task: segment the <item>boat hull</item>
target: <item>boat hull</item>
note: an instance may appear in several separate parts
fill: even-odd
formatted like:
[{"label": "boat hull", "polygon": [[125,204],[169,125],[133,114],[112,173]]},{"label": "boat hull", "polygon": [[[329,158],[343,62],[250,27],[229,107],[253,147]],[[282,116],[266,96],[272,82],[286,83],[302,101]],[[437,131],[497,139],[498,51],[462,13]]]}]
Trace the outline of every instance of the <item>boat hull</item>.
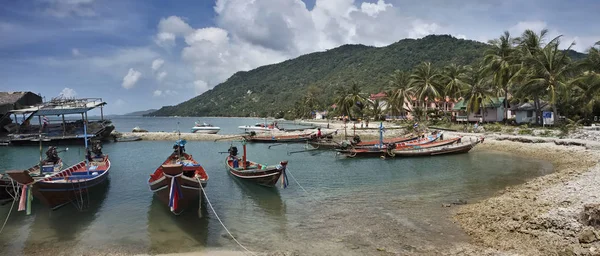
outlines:
[{"label": "boat hull", "polygon": [[220,130],[220,128],[217,128],[213,127],[209,129],[205,128],[199,128],[196,127],[192,128],[192,133],[205,134],[217,134]]},{"label": "boat hull", "polygon": [[75,202],[83,204],[83,201],[89,198],[89,193],[93,188],[102,184],[107,181],[110,168],[110,162],[107,155],[97,161],[93,161],[88,165],[90,169],[89,173],[84,161],[70,167],[47,177],[39,178],[33,178],[28,171],[8,171],[7,174],[14,180],[21,184],[29,184],[33,183],[32,188],[33,196],[53,210],[71,202]]},{"label": "boat hull", "polygon": [[468,143],[461,145],[448,146],[431,148],[427,149],[403,150],[393,150],[392,153],[395,157],[413,157],[426,156],[445,155],[456,154],[467,153],[479,143],[479,141],[472,143]]},{"label": "boat hull", "polygon": [[262,186],[271,187],[275,186],[278,181],[285,170],[285,168],[281,168],[279,169],[275,166],[267,166],[263,169],[256,163],[248,161],[250,163],[249,168],[256,168],[253,170],[238,170],[233,167],[233,161],[229,160],[226,160],[225,163],[227,169],[230,174],[238,179],[250,182],[255,183]]},{"label": "boat hull", "polygon": [[[172,211],[174,215],[179,215],[182,213],[197,201],[199,200],[199,196],[203,196],[203,194],[199,184],[197,180],[184,176],[180,176],[175,178],[180,186],[182,194],[178,201],[178,208]],[[165,176],[163,179],[150,185],[150,189],[154,192],[154,196],[159,199],[160,202],[169,208],[170,193],[171,187],[171,178]],[[202,183],[202,187],[206,187],[207,182]]]},{"label": "boat hull", "polygon": [[[164,162],[149,178],[148,183],[150,189],[162,204],[170,208],[171,212],[176,215],[179,215],[187,209],[203,196],[202,188],[206,186],[209,178],[203,167],[194,160],[191,155],[184,153],[180,156],[173,152]],[[173,190],[181,192],[176,198],[171,192],[175,183],[178,187]],[[170,206],[172,201],[173,207]],[[176,182],[172,182],[174,178]]]},{"label": "boat hull", "polygon": [[57,209],[66,204],[80,200],[84,200],[88,197],[87,193],[94,193],[91,191],[95,190],[95,187],[99,187],[108,181],[108,172],[106,175],[87,182],[84,181],[80,182],[56,184],[40,182],[33,187],[33,195],[43,203],[53,210]]},{"label": "boat hull", "polygon": [[276,128],[257,127],[252,126],[240,126],[237,128],[246,131],[244,132],[249,132],[253,131],[258,132],[279,131],[281,131],[280,129]]}]

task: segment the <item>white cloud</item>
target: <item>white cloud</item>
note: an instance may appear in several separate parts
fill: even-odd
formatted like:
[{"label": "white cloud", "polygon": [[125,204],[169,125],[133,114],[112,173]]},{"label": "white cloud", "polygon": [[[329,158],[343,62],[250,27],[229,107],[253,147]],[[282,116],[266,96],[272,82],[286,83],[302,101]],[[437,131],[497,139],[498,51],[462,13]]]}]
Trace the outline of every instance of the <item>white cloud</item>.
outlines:
[{"label": "white cloud", "polygon": [[157,81],[159,81],[159,82],[163,81],[166,76],[167,76],[167,72],[163,71],[159,73],[158,73],[156,77]]},{"label": "white cloud", "polygon": [[183,36],[189,34],[193,31],[192,27],[186,23],[183,19],[177,16],[170,16],[170,17],[161,19],[158,25],[158,33],[154,41],[160,46],[169,47],[174,45],[176,37],[179,36]]},{"label": "white cloud", "polygon": [[142,73],[133,69],[134,68],[130,68],[128,72],[124,78],[122,84],[123,88],[128,89],[129,89],[133,88],[138,81],[142,75]]},{"label": "white cloud", "polygon": [[383,0],[378,0],[377,3],[371,3],[363,2],[361,5],[361,10],[362,12],[367,14],[370,16],[377,16],[377,14],[384,11],[389,7],[393,7],[393,5],[392,4],[388,4]]},{"label": "white cloud", "polygon": [[[181,57],[195,75],[194,80],[182,83],[192,84],[196,92],[201,93],[224,81],[237,71],[249,70],[264,65],[280,62],[303,54],[330,49],[339,45],[360,43],[369,45],[384,46],[411,35],[421,36],[441,30],[438,24],[422,20],[414,24],[415,19],[403,16],[393,5],[382,0],[372,3],[364,3],[357,6],[360,2],[353,0],[317,0],[313,9],[309,10],[301,0],[266,0],[258,1],[236,0],[218,0],[215,5],[215,27],[192,28],[182,17],[172,16],[160,20],[154,42],[160,46],[171,46],[183,42]],[[178,78],[176,74],[168,77]]]},{"label": "white cloud", "polygon": [[194,88],[197,95],[199,95],[209,90],[210,89],[208,85],[205,81],[199,80],[195,81],[194,82]]},{"label": "white cloud", "polygon": [[543,21],[537,20],[535,21],[521,21],[509,28],[509,32],[514,35],[516,36],[521,35],[524,31],[528,29],[532,30],[537,33],[538,33],[543,29],[547,28],[547,23]]},{"label": "white cloud", "polygon": [[455,38],[462,39],[467,39],[467,37],[463,34],[457,34],[453,36],[457,37]]},{"label": "white cloud", "polygon": [[156,97],[158,97],[162,95],[162,91],[160,90],[156,90],[153,92],[153,96]]},{"label": "white cloud", "polygon": [[151,66],[153,71],[156,71],[161,68],[164,63],[164,60],[159,58],[153,61]]},{"label": "white cloud", "polygon": [[93,7],[94,0],[41,0],[41,2],[45,2],[47,5],[46,13],[56,17],[60,17],[60,18],[73,15],[76,16],[85,16],[83,17],[95,16],[96,14]]},{"label": "white cloud", "polygon": [[435,23],[427,23],[421,20],[416,20],[412,22],[412,28],[409,32],[408,37],[413,38],[420,38],[428,35],[433,34],[441,27]]},{"label": "white cloud", "polygon": [[71,50],[72,55],[76,57],[82,56],[81,55],[81,54],[79,50],[80,49],[74,48]]},{"label": "white cloud", "polygon": [[58,95],[65,98],[73,98],[77,96],[76,90],[66,87],[61,91],[62,92]]},{"label": "white cloud", "polygon": [[229,41],[228,36],[228,32],[222,29],[213,27],[209,27],[207,28],[197,29],[192,33],[186,36],[185,40],[188,45],[191,45],[195,43],[204,41],[209,42],[216,44],[226,43]]}]

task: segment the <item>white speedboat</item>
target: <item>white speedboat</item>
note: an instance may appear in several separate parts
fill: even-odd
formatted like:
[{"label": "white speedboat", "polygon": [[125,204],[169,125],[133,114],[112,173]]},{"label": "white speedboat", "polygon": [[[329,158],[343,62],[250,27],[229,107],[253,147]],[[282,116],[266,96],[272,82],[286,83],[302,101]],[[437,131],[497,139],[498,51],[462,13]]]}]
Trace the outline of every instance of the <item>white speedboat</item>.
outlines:
[{"label": "white speedboat", "polygon": [[240,126],[237,128],[244,130],[244,132],[252,132],[250,131],[258,132],[277,131],[283,131],[283,130],[278,128],[277,123],[273,123],[269,125],[267,125],[263,123],[257,123],[253,126]]},{"label": "white speedboat", "polygon": [[203,123],[199,124],[201,123],[196,122],[195,126],[192,129],[192,133],[197,133],[214,134],[218,133],[220,131],[220,127],[216,127],[209,124]]}]

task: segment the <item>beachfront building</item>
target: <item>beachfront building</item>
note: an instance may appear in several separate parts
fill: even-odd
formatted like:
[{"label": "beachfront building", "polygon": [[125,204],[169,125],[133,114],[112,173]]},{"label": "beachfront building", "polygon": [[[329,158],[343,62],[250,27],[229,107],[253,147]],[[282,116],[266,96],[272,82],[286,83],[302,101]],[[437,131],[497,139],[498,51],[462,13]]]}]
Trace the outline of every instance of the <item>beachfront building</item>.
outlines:
[{"label": "beachfront building", "polygon": [[[524,103],[516,104],[511,107],[511,111],[514,115],[516,124],[522,124],[526,123],[535,124],[542,117],[538,117],[536,111],[535,106],[533,102],[522,102]],[[552,112],[551,106],[547,102],[541,101],[540,104],[540,110],[544,113]]]},{"label": "beachfront building", "polygon": [[[410,100],[408,99],[404,102],[405,113],[398,116],[387,116],[387,119],[402,119],[411,120],[415,117],[412,115],[412,111],[416,108],[419,107],[424,110],[436,110],[453,114],[452,110],[457,101],[457,100],[447,97],[443,99],[437,99],[430,101],[426,98],[424,102],[419,102],[416,97],[412,97]],[[387,96],[385,92],[381,92],[379,93],[370,95],[369,100],[372,102],[379,99],[380,108],[386,113],[388,105],[386,99]]]},{"label": "beachfront building", "polygon": [[326,119],[327,117],[328,111],[313,111],[313,119]]},{"label": "beachfront building", "polygon": [[467,102],[463,99],[457,102],[451,110],[456,113],[454,114],[456,122],[498,122],[503,121],[504,117],[504,104],[506,99],[503,97],[496,97],[491,99],[491,101],[486,103],[476,112],[471,111],[467,112]]}]

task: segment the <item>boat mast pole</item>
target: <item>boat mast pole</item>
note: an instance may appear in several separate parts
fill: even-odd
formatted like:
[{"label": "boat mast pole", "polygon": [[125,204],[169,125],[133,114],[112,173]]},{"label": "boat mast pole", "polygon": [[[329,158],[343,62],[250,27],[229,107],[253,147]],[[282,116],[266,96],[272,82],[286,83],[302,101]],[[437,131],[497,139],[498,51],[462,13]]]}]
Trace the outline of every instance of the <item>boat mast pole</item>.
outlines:
[{"label": "boat mast pole", "polygon": [[[83,126],[84,130],[84,141],[86,156],[85,158],[86,164],[87,175],[90,175],[89,170],[89,160],[87,156],[88,151],[88,147],[87,128],[87,120],[84,116],[84,113],[82,113]],[[90,156],[91,158],[91,154],[90,152]]]},{"label": "boat mast pole", "polygon": [[103,114],[103,105],[100,106],[101,116],[101,121],[104,121]]},{"label": "boat mast pole", "polygon": [[380,148],[384,147],[383,146],[383,125],[381,121],[380,124],[380,130],[379,128],[380,132],[379,130],[380,134]]},{"label": "boat mast pole", "polygon": [[242,159],[243,163],[243,168],[245,169],[247,168],[246,163],[246,142],[244,139],[242,143],[243,147],[243,155]]},{"label": "boat mast pole", "polygon": [[42,146],[42,131],[43,127],[42,125],[41,116],[38,116],[39,124],[39,143],[40,157],[40,161],[39,165],[40,169],[40,174],[41,172],[42,164],[43,160],[42,151],[43,151]]},{"label": "boat mast pole", "polygon": [[66,126],[64,114],[62,116],[63,134],[63,138],[66,134]]},{"label": "boat mast pole", "polygon": [[177,124],[178,138],[177,144],[178,142],[178,147],[177,151],[178,155],[178,161],[181,161],[181,150],[182,152],[181,146],[182,146],[180,129],[179,126],[180,122],[178,120]]}]

